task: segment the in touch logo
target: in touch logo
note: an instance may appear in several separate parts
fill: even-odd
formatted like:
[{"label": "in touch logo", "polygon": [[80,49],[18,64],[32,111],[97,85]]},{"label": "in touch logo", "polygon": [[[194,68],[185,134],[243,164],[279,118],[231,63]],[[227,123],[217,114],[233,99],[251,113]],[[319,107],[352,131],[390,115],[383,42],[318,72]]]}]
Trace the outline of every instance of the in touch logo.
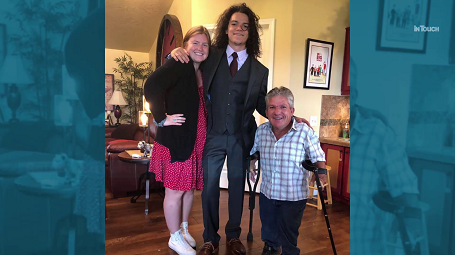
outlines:
[{"label": "in touch logo", "polygon": [[423,25],[417,26],[414,25],[414,32],[439,32],[439,27],[427,27]]}]

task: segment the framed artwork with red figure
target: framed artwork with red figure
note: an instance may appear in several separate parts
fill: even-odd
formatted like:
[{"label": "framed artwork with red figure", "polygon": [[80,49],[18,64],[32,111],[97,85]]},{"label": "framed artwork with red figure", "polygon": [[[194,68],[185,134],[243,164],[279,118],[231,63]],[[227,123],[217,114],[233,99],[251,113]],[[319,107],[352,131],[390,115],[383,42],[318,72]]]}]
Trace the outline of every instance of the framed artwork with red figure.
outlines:
[{"label": "framed artwork with red figure", "polygon": [[333,52],[334,43],[312,39],[308,38],[307,43],[306,56],[306,60],[304,76],[304,88],[322,89],[329,90],[330,85],[331,71]]}]

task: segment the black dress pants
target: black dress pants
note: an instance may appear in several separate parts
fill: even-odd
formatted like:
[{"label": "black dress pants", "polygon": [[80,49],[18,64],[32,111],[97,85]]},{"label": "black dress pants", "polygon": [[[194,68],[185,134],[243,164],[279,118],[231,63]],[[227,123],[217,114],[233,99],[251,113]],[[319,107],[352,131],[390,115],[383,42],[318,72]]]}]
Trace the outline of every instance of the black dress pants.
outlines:
[{"label": "black dress pants", "polygon": [[227,155],[228,180],[229,184],[228,191],[229,196],[228,205],[229,220],[226,224],[225,231],[227,238],[239,238],[241,231],[240,225],[242,216],[246,170],[247,162],[246,158],[249,152],[244,149],[242,134],[229,135],[226,131],[224,134],[217,134],[211,131],[207,136],[203,156],[203,166],[204,188],[202,194],[202,199],[204,230],[203,237],[205,242],[219,243],[221,237],[218,233],[219,227],[219,209],[220,187],[219,187],[221,171]]}]

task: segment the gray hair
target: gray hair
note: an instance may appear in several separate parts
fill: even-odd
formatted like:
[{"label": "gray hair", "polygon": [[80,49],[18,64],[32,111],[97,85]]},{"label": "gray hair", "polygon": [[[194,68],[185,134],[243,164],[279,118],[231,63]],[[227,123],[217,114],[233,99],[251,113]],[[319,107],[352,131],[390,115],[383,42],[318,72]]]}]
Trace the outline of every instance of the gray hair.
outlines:
[{"label": "gray hair", "polygon": [[287,98],[290,108],[294,108],[294,98],[293,94],[290,89],[286,88],[287,87],[279,86],[281,87],[276,87],[269,91],[265,97],[266,104],[268,107],[269,101],[272,97],[279,96],[283,96]]}]

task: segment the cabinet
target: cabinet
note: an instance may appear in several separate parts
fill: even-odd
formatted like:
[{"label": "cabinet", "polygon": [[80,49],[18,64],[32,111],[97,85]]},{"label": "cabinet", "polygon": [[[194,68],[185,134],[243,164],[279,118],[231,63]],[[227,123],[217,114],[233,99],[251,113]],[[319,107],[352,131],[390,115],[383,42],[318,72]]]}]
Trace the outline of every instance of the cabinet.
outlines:
[{"label": "cabinet", "polygon": [[348,27],[347,29],[346,27],[345,47],[344,52],[343,69],[342,78],[341,95],[350,95],[350,27]]},{"label": "cabinet", "polygon": [[321,146],[325,154],[326,158],[326,164],[331,167],[330,176],[330,181],[332,193],[332,197],[337,200],[349,204],[350,192],[350,186],[349,177],[350,171],[350,162],[349,158],[350,154],[350,148],[346,147],[322,143]]},{"label": "cabinet", "polygon": [[430,209],[425,213],[430,254],[454,254],[454,246],[450,244],[455,240],[455,233],[452,231],[454,227],[453,219],[454,219],[453,187],[454,181],[455,166],[452,164],[419,158],[410,157],[409,160],[410,165],[417,177],[419,181],[420,200],[430,205]]},{"label": "cabinet", "polygon": [[345,147],[344,155],[343,160],[343,169],[342,173],[343,179],[342,184],[342,188],[341,192],[342,196],[349,199],[350,197],[350,148]]}]

